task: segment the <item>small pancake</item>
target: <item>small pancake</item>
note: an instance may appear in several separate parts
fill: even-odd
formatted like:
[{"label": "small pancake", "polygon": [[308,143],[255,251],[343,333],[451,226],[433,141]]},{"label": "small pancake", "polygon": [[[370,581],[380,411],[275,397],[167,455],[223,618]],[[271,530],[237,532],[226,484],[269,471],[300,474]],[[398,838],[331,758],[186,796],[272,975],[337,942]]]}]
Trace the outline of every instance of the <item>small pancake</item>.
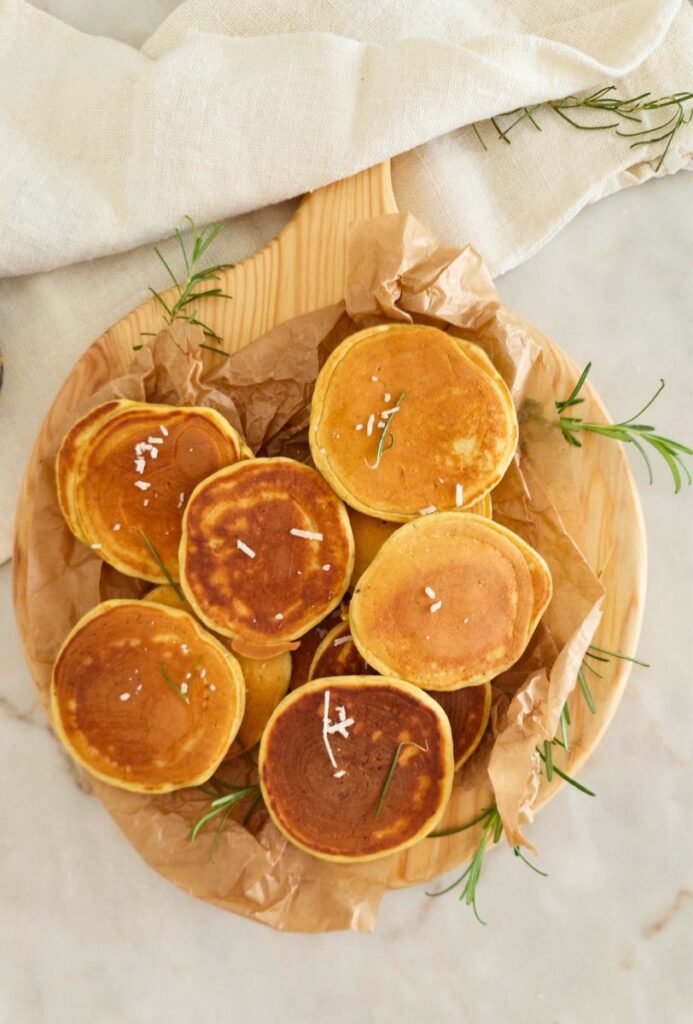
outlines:
[{"label": "small pancake", "polygon": [[214,773],[238,731],[244,713],[245,689],[242,673],[236,659],[189,614],[163,605],[132,600],[110,600],[95,607],[78,622],[62,645],[54,665],[51,690],[53,719],[59,736],[73,757],[95,776],[115,786],[137,792],[165,792],[202,783]]},{"label": "small pancake", "polygon": [[304,464],[285,458],[261,458],[231,466],[199,484],[186,507],[180,553],[181,582],[185,595],[200,619],[212,629],[233,639],[235,648],[242,652],[247,644],[271,650],[273,646],[300,638],[342,600],[353,569],[354,545],[346,509],[319,474]]},{"label": "small pancake", "polygon": [[334,609],[319,623],[306,633],[301,639],[298,647],[292,654],[292,671],[289,689],[292,691],[308,681],[310,670],[316,650],[332,627],[343,621],[342,606]]},{"label": "small pancake", "polygon": [[[354,537],[355,549],[354,567],[350,584],[350,590],[354,587],[383,544],[401,524],[367,515],[352,508],[347,509]],[[470,507],[468,511],[492,519],[492,501],[490,493]]]},{"label": "small pancake", "polygon": [[[440,706],[425,693],[394,678],[347,676],[312,681],[289,695],[276,709],[261,740],[259,760],[260,781],[265,803],[274,823],[294,845],[320,858],[333,861],[369,861],[412,845],[434,828],[449,799],[453,773],[452,740],[448,720]],[[379,803],[394,761],[395,766],[378,815]],[[403,745],[395,762],[399,743]]]},{"label": "small pancake", "polygon": [[360,512],[387,520],[405,522],[428,510],[467,509],[491,491],[501,479],[514,454],[518,436],[517,418],[507,386],[480,349],[471,358],[467,345],[436,328],[418,325],[392,324],[365,329],[347,339],[334,350],[318,376],[312,402],[309,438],[314,464],[343,499]]},{"label": "small pancake", "polygon": [[[233,654],[241,667],[246,687],[245,713],[238,733],[240,744],[247,749],[259,742],[265,726],[274,709],[287,692],[292,672],[292,658],[288,651],[259,661],[239,654]],[[192,609],[188,602],[181,599],[170,585],[160,585],[149,592],[141,599],[148,602],[154,602],[186,611],[193,615]],[[216,637],[232,654],[231,643],[227,637]]]},{"label": "small pancake", "polygon": [[476,515],[456,512],[431,514],[406,525],[389,538],[357,585],[349,608],[353,639],[367,662],[379,672],[392,674],[430,690],[453,690],[486,682],[511,666],[525,650],[536,613],[534,586],[521,539],[496,523]]},{"label": "small pancake", "polygon": [[146,541],[148,537],[171,577],[178,579],[178,551],[184,506],[196,484],[220,468],[252,455],[236,432],[221,415],[212,409],[158,405],[128,401],[108,402],[87,413],[67,434],[57,455],[56,474],[60,504],[70,529],[80,540],[98,550],[103,559],[124,574],[164,583],[167,578]]},{"label": "small pancake", "polygon": [[332,628],[323,639],[317,648],[310,667],[308,679],[323,678],[335,676],[349,676],[371,674],[371,669],[364,660],[353,642],[348,621],[343,621]]},{"label": "small pancake", "polygon": [[467,687],[451,692],[431,692],[431,696],[440,704],[449,719],[453,740],[455,770],[459,769],[477,748],[485,732],[489,719],[492,697],[491,683],[486,683],[479,686]]}]

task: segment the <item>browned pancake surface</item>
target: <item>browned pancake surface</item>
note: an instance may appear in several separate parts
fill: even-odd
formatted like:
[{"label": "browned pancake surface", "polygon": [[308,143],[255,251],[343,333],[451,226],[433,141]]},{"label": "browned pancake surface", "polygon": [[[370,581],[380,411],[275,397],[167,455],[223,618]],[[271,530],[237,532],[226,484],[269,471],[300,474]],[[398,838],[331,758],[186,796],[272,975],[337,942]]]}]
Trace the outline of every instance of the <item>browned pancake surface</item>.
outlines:
[{"label": "browned pancake surface", "polygon": [[[203,483],[196,491],[186,511],[181,557],[182,583],[187,597],[202,620],[219,632],[251,642],[269,643],[299,638],[339,603],[348,585],[353,563],[353,540],[345,507],[315,470],[287,458],[253,460],[231,467]],[[317,538],[292,534],[292,529],[315,534]]]},{"label": "browned pancake surface", "polygon": [[[192,491],[201,480],[241,457],[241,441],[222,417],[210,410],[120,402],[117,408],[101,420],[82,445],[75,447],[69,434],[58,458],[58,485],[64,494],[72,476],[71,529],[77,521],[81,538],[96,548],[103,559],[126,573],[162,583],[166,579],[145,541],[144,533],[150,539],[172,578],[178,579],[178,552],[183,512]],[[97,417],[98,409],[87,415]]]},{"label": "browned pancake surface", "polygon": [[211,775],[235,735],[243,713],[244,690],[241,672],[234,659],[186,613],[136,601],[114,601],[98,606],[78,623],[61,650],[54,666],[52,700],[59,730],[70,751],[91,771],[114,784],[133,789],[162,790],[193,784]]},{"label": "browned pancake surface", "polygon": [[451,692],[431,691],[431,695],[441,706],[449,719],[453,740],[455,767],[460,767],[477,747],[485,731],[489,718],[491,703],[491,684],[487,683],[479,686],[467,687]]},{"label": "browned pancake surface", "polygon": [[[368,677],[360,679],[345,677],[311,682],[287,698],[277,709],[263,737],[260,755],[261,781],[268,807],[276,824],[297,844],[319,855],[337,859],[372,858],[407,844],[432,828],[448,799],[452,775],[451,739],[446,717],[428,697],[397,681]],[[332,764],[322,736],[327,697],[328,718],[336,723],[340,706],[353,722],[347,739],[333,733],[329,738],[337,768]],[[402,749],[379,816],[375,816],[382,790],[399,743],[410,743]]]},{"label": "browned pancake surface", "polygon": [[353,642],[348,622],[339,622],[321,641],[315,653],[310,669],[309,678],[314,679],[336,676],[346,676],[370,674],[372,670],[365,661]]}]

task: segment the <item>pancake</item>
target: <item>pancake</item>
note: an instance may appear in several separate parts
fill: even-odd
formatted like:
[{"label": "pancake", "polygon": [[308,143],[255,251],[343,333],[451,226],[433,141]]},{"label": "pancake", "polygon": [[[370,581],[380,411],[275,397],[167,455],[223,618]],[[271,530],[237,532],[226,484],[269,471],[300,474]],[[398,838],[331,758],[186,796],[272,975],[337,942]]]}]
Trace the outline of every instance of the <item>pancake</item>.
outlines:
[{"label": "pancake", "polygon": [[364,660],[353,642],[348,621],[343,621],[333,627],[322,640],[317,648],[310,667],[308,679],[323,678],[335,676],[349,676],[371,674],[371,669]]},{"label": "pancake", "polygon": [[[311,681],[285,698],[272,715],[260,745],[259,769],[262,794],[273,822],[292,843],[307,852],[329,861],[369,861],[412,845],[434,828],[449,801],[453,772],[452,742],[448,720],[439,705],[422,691],[394,678],[348,676]],[[401,747],[396,763],[395,758],[400,743],[408,744]],[[390,772],[392,777],[381,800]]]},{"label": "pancake", "polygon": [[[240,666],[246,686],[245,712],[238,733],[240,744],[247,749],[258,743],[268,719],[279,702],[287,693],[292,672],[292,657],[287,651],[258,661],[239,654],[234,655]],[[173,587],[163,584],[147,593],[142,600],[162,604],[192,613],[192,607],[177,595]],[[218,640],[231,652],[231,643],[228,638],[217,636]]]},{"label": "pancake", "polygon": [[115,786],[138,792],[165,792],[202,783],[214,773],[238,731],[244,713],[245,687],[238,661],[188,613],[157,604],[131,600],[111,600],[96,606],[77,623],[62,645],[54,665],[51,689],[52,714],[57,733],[73,757],[95,776]]},{"label": "pancake", "polygon": [[330,630],[336,625],[344,620],[342,606],[332,610],[324,619],[305,634],[300,640],[298,648],[292,654],[292,671],[289,689],[292,691],[308,681],[311,666],[317,649]]},{"label": "pancake", "polygon": [[538,618],[534,585],[527,563],[524,542],[505,527],[476,515],[456,512],[433,514],[416,520],[395,532],[385,543],[355,589],[350,606],[350,621],[353,638],[362,655],[374,669],[385,674],[394,674],[429,690],[452,690],[485,682],[509,668],[522,655]]},{"label": "pancake", "polygon": [[369,328],[351,336],[334,350],[318,376],[312,402],[309,438],[314,463],[333,488],[350,506],[368,515],[404,523],[425,511],[467,509],[486,495],[498,484],[513,457],[518,437],[517,420],[508,387],[480,349],[470,358],[467,345],[436,328],[418,325],[393,324]]},{"label": "pancake", "polygon": [[[491,707],[491,684],[487,683],[480,686],[468,687],[447,693],[431,691],[430,695],[445,711],[451,728],[455,769],[459,768],[476,749],[486,729]],[[311,666],[309,679],[343,675],[369,675],[372,671],[354,644],[348,622],[342,622],[330,630],[318,647]]]},{"label": "pancake", "polygon": [[168,578],[151,549],[152,545],[171,577],[178,579],[178,551],[184,506],[197,483],[222,467],[253,456],[237,433],[219,413],[208,408],[178,407],[126,401],[108,402],[87,413],[67,434],[57,456],[56,475],[60,504],[70,529],[81,540],[97,550],[104,560],[124,574],[162,583]]},{"label": "pancake", "polygon": [[[354,587],[383,544],[401,524],[367,515],[352,508],[347,508],[354,538],[355,548],[354,568],[351,576],[350,589]],[[492,515],[492,500],[489,494],[470,507],[469,511],[490,519]]]},{"label": "pancake", "polygon": [[234,640],[234,649],[247,654],[249,645],[258,652],[276,649],[277,645],[299,639],[339,604],[347,588],[353,567],[354,545],[346,508],[316,471],[303,464],[284,458],[262,458],[236,464],[203,481],[193,492],[185,512],[180,553],[181,586],[196,614],[208,627]]},{"label": "pancake", "polygon": [[492,697],[491,684],[487,683],[479,686],[467,687],[450,692],[432,691],[431,695],[441,706],[449,719],[453,741],[454,763],[455,769],[459,769],[477,748],[486,730],[490,714]]}]

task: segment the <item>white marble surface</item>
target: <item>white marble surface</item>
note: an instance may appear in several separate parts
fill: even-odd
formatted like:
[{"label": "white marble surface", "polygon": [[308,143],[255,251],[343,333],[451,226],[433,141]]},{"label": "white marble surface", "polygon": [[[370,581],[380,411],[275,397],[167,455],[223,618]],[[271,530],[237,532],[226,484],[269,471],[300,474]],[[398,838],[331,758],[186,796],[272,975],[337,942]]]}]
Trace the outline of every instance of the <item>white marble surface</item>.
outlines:
[{"label": "white marble surface", "polygon": [[[691,490],[674,497],[665,469],[658,466],[653,488],[637,463],[650,547],[650,583],[640,653],[653,667],[635,670],[615,721],[581,776],[599,794],[594,801],[567,788],[539,817],[531,833],[551,878],[540,879],[503,850],[488,860],[479,899],[489,925],[483,929],[453,896],[429,901],[420,887],[387,896],[375,934],[281,935],[194,901],[154,874],[127,845],[96,800],[78,788],[69,764],[38,710],[12,618],[10,565],[0,569],[0,642],[4,657],[0,686],[0,776],[3,780],[0,849],[0,1024],[142,1024],[216,1021],[357,1024],[419,1021],[422,1017],[464,1024],[584,1024],[649,1024],[656,1019],[673,1023],[686,1020],[693,1002],[691,959],[693,906],[690,736],[693,724],[691,610],[693,576]],[[680,175],[619,194],[585,211],[534,259],[498,281],[502,297],[564,346],[580,363],[594,359],[594,380],[613,414],[633,412],[664,375],[668,384],[652,418],[669,436],[692,439],[693,308],[690,295],[693,207],[690,182]],[[176,2],[44,0],[37,4],[83,28],[139,43]]]}]

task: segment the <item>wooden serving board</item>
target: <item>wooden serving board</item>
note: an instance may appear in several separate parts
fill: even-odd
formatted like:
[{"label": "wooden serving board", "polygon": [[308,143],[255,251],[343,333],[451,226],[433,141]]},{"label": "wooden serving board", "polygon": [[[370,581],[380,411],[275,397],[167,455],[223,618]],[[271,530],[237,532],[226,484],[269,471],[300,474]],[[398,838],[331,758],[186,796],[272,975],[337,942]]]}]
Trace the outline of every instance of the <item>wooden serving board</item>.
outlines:
[{"label": "wooden serving board", "polygon": [[[314,192],[305,198],[290,223],[260,252],[225,272],[220,284],[234,301],[200,300],[196,314],[218,332],[228,350],[237,350],[286,319],[335,303],[344,297],[345,253],[348,226],[354,220],[397,211],[387,162]],[[572,459],[570,474],[550,493],[568,529],[594,571],[600,573],[606,590],[603,619],[596,642],[614,651],[633,652],[637,642],[644,599],[646,572],[645,535],[638,497],[622,446],[588,435],[582,449],[566,449],[560,460]],[[62,386],[44,422],[29,461],[18,506],[14,584],[17,621],[34,676],[38,677],[38,666],[32,659],[35,637],[30,604],[27,598],[28,540],[36,526],[35,487],[44,457],[69,413],[109,380],[122,375],[132,360],[132,348],[145,332],[156,332],[163,326],[160,307],[153,298],[116,323],[88,348]],[[604,678],[590,680],[599,713],[591,715],[582,699],[572,695],[571,754],[555,757],[558,764],[573,775],[597,745],[620,701],[630,668],[626,661],[612,661]],[[392,888],[427,880],[467,860],[479,838],[474,830],[433,842],[426,840],[393,858],[389,884]],[[577,368],[557,346],[543,339],[542,346],[557,395],[568,395],[576,380]],[[490,790],[464,794],[454,791],[446,822],[471,821],[489,801]],[[549,785],[542,783],[537,806],[543,805],[558,791],[562,783],[557,778]],[[592,389],[588,389],[590,416],[607,414]],[[218,365],[218,356],[204,353],[210,365]],[[163,297],[176,301],[173,288]]]}]

